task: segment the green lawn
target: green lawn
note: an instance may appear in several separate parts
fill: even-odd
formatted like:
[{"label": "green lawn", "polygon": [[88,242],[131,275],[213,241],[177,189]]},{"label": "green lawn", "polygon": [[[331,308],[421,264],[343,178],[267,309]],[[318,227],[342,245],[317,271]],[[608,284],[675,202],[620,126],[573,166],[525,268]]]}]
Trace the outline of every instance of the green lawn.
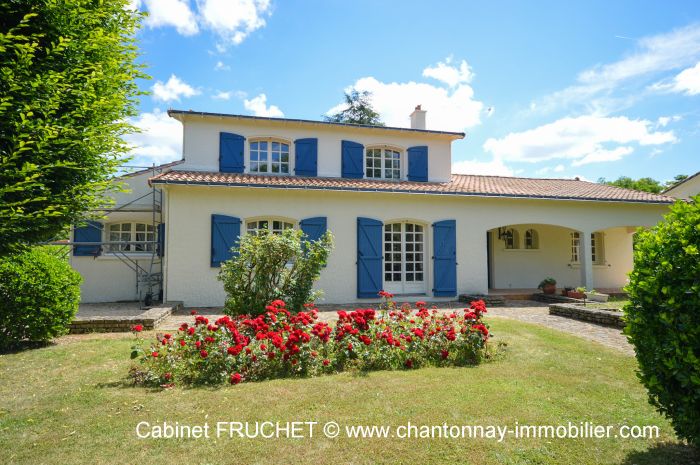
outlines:
[{"label": "green lawn", "polygon": [[[176,389],[158,391],[125,385],[131,337],[89,335],[44,348],[0,356],[0,447],[3,463],[191,463],[313,463],[317,464],[366,463],[418,464],[423,463],[576,464],[693,464],[689,449],[679,445],[668,423],[647,404],[645,391],[635,378],[635,359],[563,333],[508,320],[491,319],[493,333],[510,344],[505,358],[473,368],[343,374],[303,380],[280,380],[213,389]],[[451,424],[511,425],[515,422],[544,425],[588,421],[600,424],[659,425],[662,436],[657,440],[633,439],[507,439],[502,443],[484,439],[328,439],[320,436],[301,439],[138,440],[134,429],[139,421],[160,422],[165,421],[195,424],[222,421],[334,421],[346,425]]]},{"label": "green lawn", "polygon": [[622,311],[623,307],[630,301],[627,299],[618,300],[614,299],[611,299],[607,302],[600,302],[586,301],[586,307],[590,308],[605,309]]}]

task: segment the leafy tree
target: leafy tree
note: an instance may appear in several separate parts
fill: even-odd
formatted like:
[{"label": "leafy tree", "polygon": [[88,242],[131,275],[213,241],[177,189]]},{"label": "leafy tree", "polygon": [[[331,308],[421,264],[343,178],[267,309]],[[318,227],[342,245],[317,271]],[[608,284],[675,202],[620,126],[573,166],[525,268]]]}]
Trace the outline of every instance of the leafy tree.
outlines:
[{"label": "leafy tree", "polygon": [[135,130],[126,119],[136,114],[136,98],[140,95],[134,79],[145,77],[136,61],[137,53],[134,36],[142,15],[128,8],[128,0],[7,0],[0,3],[0,256],[25,245],[51,239],[71,224],[80,221],[86,212],[104,205],[104,194],[115,187],[110,180],[129,149],[121,137]]},{"label": "leafy tree", "polygon": [[624,310],[626,314],[626,326],[625,331],[634,347],[639,365],[639,377],[648,390],[650,403],[655,406],[670,419],[679,437],[686,438],[690,443],[700,446],[700,279],[700,195],[694,203],[677,201],[662,222],[652,229],[638,232],[635,239],[634,264],[626,289],[631,300]]},{"label": "leafy tree", "polygon": [[665,187],[665,185],[649,177],[640,178],[636,180],[626,176],[622,176],[613,181],[608,181],[604,178],[601,178],[597,181],[602,184],[640,191],[655,193],[660,193]]},{"label": "leafy tree", "polygon": [[349,93],[344,93],[346,109],[329,116],[324,116],[324,120],[328,122],[345,123],[379,126],[384,126],[384,123],[381,121],[380,116],[374,109],[371,102],[371,93],[367,91],[358,91],[354,89]]},{"label": "leafy tree", "polygon": [[664,187],[665,189],[669,189],[677,184],[682,182],[686,180],[689,176],[684,174],[680,174],[675,176],[673,180],[666,182],[665,186]]}]

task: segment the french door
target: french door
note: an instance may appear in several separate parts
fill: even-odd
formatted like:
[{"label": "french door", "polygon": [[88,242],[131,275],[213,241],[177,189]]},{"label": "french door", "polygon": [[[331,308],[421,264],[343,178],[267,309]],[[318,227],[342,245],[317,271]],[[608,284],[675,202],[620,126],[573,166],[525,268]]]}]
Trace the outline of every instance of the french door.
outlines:
[{"label": "french door", "polygon": [[396,294],[426,293],[425,270],[425,229],[423,225],[404,222],[384,224],[384,290]]}]

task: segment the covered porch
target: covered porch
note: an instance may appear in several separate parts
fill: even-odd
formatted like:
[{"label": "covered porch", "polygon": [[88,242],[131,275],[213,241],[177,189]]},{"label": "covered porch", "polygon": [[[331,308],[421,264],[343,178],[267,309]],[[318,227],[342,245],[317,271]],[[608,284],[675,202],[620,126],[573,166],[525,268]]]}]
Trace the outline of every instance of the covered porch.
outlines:
[{"label": "covered porch", "polygon": [[540,281],[550,276],[556,280],[558,289],[582,287],[604,293],[619,294],[627,282],[627,274],[632,270],[633,254],[633,235],[637,228],[633,226],[618,226],[601,229],[572,228],[560,225],[536,223],[521,223],[501,226],[487,230],[487,258],[489,294],[502,295],[511,300],[528,298],[537,291]]}]

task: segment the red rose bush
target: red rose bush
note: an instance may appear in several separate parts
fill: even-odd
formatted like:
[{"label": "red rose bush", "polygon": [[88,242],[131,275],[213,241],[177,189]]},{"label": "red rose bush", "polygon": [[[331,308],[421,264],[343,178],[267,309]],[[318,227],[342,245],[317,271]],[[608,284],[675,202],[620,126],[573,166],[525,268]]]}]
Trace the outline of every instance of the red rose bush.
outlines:
[{"label": "red rose bush", "polygon": [[136,383],[169,387],[177,383],[186,385],[238,383],[276,378],[313,376],[347,370],[385,370],[412,369],[428,366],[462,366],[478,364],[490,355],[488,326],[481,320],[486,308],[483,301],[475,301],[465,310],[446,313],[427,308],[424,302],[418,302],[416,310],[407,304],[399,307],[391,301],[391,295],[385,292],[383,310],[360,309],[350,312],[338,311],[338,322],[331,324],[318,320],[318,310],[309,304],[304,312],[290,313],[282,300],[273,301],[260,316],[224,316],[214,321],[196,314],[194,325],[183,323],[175,334],[157,334],[155,343],[146,346],[140,338],[131,355],[141,363],[131,369],[131,377]]}]

